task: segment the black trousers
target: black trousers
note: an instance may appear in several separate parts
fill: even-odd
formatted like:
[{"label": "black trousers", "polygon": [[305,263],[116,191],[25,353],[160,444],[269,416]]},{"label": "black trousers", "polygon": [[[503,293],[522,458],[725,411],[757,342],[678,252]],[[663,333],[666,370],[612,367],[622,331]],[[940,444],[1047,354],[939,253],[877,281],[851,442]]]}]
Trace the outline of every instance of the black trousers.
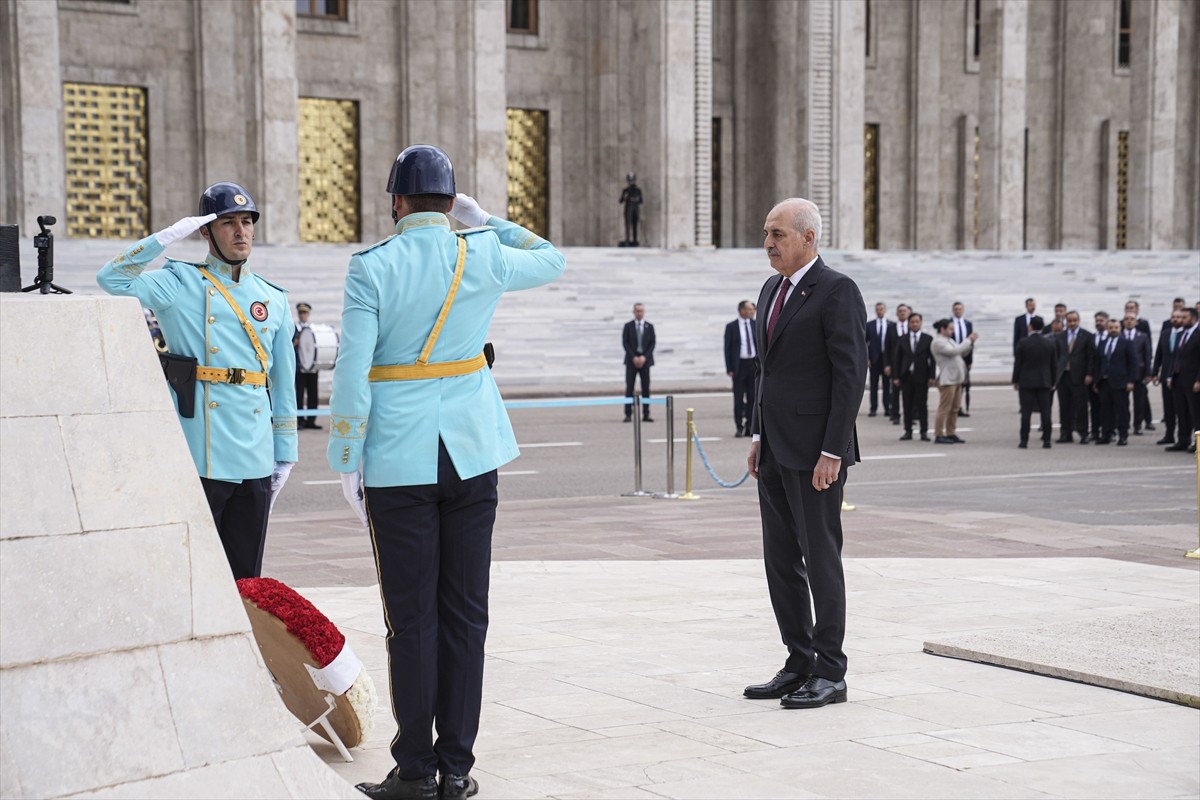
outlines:
[{"label": "black trousers", "polygon": [[928,427],[928,395],[929,387],[927,381],[916,380],[911,374],[907,374],[901,378],[900,393],[902,397],[904,430],[912,433],[915,418],[919,425],[919,431],[923,434],[927,433]]},{"label": "black trousers", "polygon": [[1051,401],[1052,393],[1050,388],[1020,388],[1019,393],[1021,415],[1020,432],[1020,442],[1028,442],[1031,425],[1031,417],[1034,411],[1038,411],[1043,442],[1050,442],[1052,430],[1051,411]]},{"label": "black trousers", "polygon": [[749,431],[752,424],[755,404],[756,390],[754,378],[756,366],[756,359],[739,359],[732,381],[735,426]]},{"label": "black trousers", "polygon": [[[440,441],[437,484],[378,488],[368,487],[365,491],[372,540],[385,614],[392,708],[399,729],[389,748],[403,779],[410,780],[441,774],[466,775],[474,764],[473,746],[479,730],[488,606],[492,534],[497,502],[497,474],[495,470],[466,480],[460,478]],[[436,726],[436,743],[431,735]]]},{"label": "black trousers", "polygon": [[1088,397],[1091,388],[1082,384],[1072,384],[1064,373],[1064,379],[1058,384],[1057,391],[1060,410],[1060,437],[1069,438],[1073,432],[1078,433],[1081,439],[1086,439],[1088,434]]},{"label": "black trousers", "polygon": [[[634,393],[635,379],[640,378],[641,396],[644,400],[651,396],[650,387],[650,368],[648,364],[640,368],[635,367],[631,364],[626,364],[626,390],[625,395],[629,402],[625,406],[625,414],[628,418],[632,413],[632,400]],[[649,405],[643,405],[643,415],[649,418]]]},{"label": "black trousers", "polygon": [[813,472],[788,469],[779,464],[772,454],[767,439],[761,439],[758,489],[763,532],[764,562],[770,598],[782,639],[789,652],[784,669],[800,674],[812,674],[831,680],[843,680],[848,662],[843,650],[846,622],[845,581],[841,556],[843,533],[840,519],[842,495],[848,473],[844,462],[836,484],[820,493],[812,487]]},{"label": "black trousers", "polygon": [[1142,380],[1136,380],[1134,384],[1133,399],[1133,411],[1132,426],[1135,430],[1139,430],[1144,426],[1149,426],[1153,424],[1152,413],[1149,400],[1149,394],[1147,386]]},{"label": "black trousers", "polygon": [[[297,371],[295,381],[296,405],[297,409],[317,410],[319,404],[318,379],[318,372],[309,373]],[[299,417],[299,427],[315,427],[317,423],[315,416]],[[307,394],[307,405],[304,404]]]},{"label": "black trousers", "polygon": [[[870,394],[869,409],[871,413],[876,413],[879,407],[879,395],[882,394],[882,403],[885,413],[890,413],[892,389],[891,379],[883,374],[884,361],[881,357],[878,363],[869,361],[869,390]],[[880,384],[883,385],[880,391]]]},{"label": "black trousers", "polygon": [[270,505],[271,476],[244,480],[238,483],[204,478],[200,478],[221,541],[235,579],[260,577]]},{"label": "black trousers", "polygon": [[1174,395],[1171,388],[1164,382],[1160,384],[1163,408],[1163,413],[1162,420],[1165,427],[1164,438],[1173,441],[1176,428],[1176,415]]},{"label": "black trousers", "polygon": [[1184,385],[1175,374],[1172,380],[1172,390],[1176,421],[1176,443],[1191,444],[1193,430],[1197,420],[1193,415],[1193,403],[1189,397],[1193,394],[1191,385]]},{"label": "black trousers", "polygon": [[968,362],[961,398],[961,410],[968,411],[970,407],[971,369],[971,363]]},{"label": "black trousers", "polygon": [[1108,380],[1102,380],[1099,385],[1101,405],[1101,417],[1102,429],[1101,433],[1104,438],[1111,438],[1115,430],[1120,440],[1128,437],[1130,419],[1129,394],[1124,385],[1114,385]]},{"label": "black trousers", "polygon": [[1093,439],[1097,439],[1101,437],[1102,425],[1102,396],[1103,390],[1093,383],[1088,394],[1088,400],[1091,424],[1091,435]]}]

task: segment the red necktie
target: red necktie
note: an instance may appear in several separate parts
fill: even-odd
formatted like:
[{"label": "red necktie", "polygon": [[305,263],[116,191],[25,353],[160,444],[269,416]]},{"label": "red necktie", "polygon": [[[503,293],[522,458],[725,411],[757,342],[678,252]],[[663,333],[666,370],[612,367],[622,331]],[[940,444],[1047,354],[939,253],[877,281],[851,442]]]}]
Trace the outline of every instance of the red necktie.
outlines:
[{"label": "red necktie", "polygon": [[773,307],[769,321],[767,335],[768,344],[772,341],[773,333],[786,301],[791,284],[789,279],[785,277],[781,284],[776,302]]}]

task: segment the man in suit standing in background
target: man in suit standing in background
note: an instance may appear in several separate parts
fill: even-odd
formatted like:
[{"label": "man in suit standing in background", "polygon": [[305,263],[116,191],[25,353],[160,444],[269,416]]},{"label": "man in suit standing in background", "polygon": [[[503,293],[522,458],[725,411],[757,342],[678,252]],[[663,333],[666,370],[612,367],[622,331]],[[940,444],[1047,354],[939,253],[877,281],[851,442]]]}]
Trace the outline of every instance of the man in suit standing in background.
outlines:
[{"label": "man in suit standing in background", "polygon": [[891,394],[891,381],[885,374],[885,368],[888,364],[887,345],[890,323],[886,318],[886,305],[880,302],[875,304],[875,318],[866,322],[864,331],[868,355],[870,397],[869,416],[873,418],[877,414],[880,386],[882,384],[882,403],[886,414],[890,406]]},{"label": "man in suit standing in background", "polygon": [[1098,378],[1096,371],[1096,357],[1107,343],[1109,314],[1104,311],[1097,311],[1094,316],[1095,329],[1093,359],[1091,370],[1092,382],[1088,398],[1090,417],[1091,442],[1100,444],[1102,427],[1102,405],[1100,392],[1096,385]]},{"label": "man in suit standing in background", "polygon": [[928,390],[935,383],[936,363],[932,351],[932,337],[921,332],[922,316],[914,311],[908,318],[908,334],[900,338],[897,344],[895,360],[893,364],[893,385],[899,389],[902,400],[905,433],[899,439],[905,441],[913,439],[914,416],[918,422],[921,441],[930,441],[928,434]]},{"label": "man in suit standing in background", "polygon": [[1045,324],[1040,316],[1033,316],[1030,322],[1030,335],[1018,343],[1013,368],[1012,381],[1013,389],[1019,391],[1021,418],[1019,448],[1027,449],[1032,413],[1035,408],[1039,411],[1043,445],[1045,449],[1051,448],[1051,398],[1054,387],[1058,360],[1058,349],[1055,339],[1041,335]]},{"label": "man in suit standing in background", "polygon": [[757,352],[755,344],[755,304],[748,300],[742,300],[738,306],[739,317],[726,326],[724,338],[724,352],[727,375],[731,378],[734,401],[735,437],[749,436],[751,427],[755,402],[755,387],[754,383],[757,360]]},{"label": "man in suit standing in background", "polygon": [[[650,369],[654,364],[655,332],[652,324],[644,320],[645,312],[643,303],[636,303],[633,307],[634,319],[629,321],[623,328],[622,341],[625,354],[624,363],[626,367],[626,401],[624,422],[631,422],[632,418],[635,379],[640,380],[642,396],[644,400],[650,398]],[[643,408],[643,422],[653,422],[648,403]]]},{"label": "man in suit standing in background", "polygon": [[1152,363],[1152,353],[1149,332],[1142,330],[1142,326],[1149,327],[1147,322],[1136,317],[1136,301],[1130,301],[1126,306],[1126,314],[1123,321],[1122,335],[1132,346],[1135,361],[1133,399],[1133,413],[1132,424],[1134,435],[1142,435],[1143,423],[1147,431],[1154,431],[1147,387]]},{"label": "man in suit standing in background", "polygon": [[855,421],[862,399],[868,359],[862,326],[864,307],[859,289],[852,279],[825,266],[818,253],[822,222],[816,204],[795,197],[773,207],[764,224],[764,248],[776,272],[763,286],[758,304],[770,312],[758,332],[760,360],[758,403],[748,461],[749,473],[758,480],[767,581],[773,609],[788,654],[783,667],[766,683],[745,687],[744,696],[755,699],[779,699],[784,708],[809,709],[847,700],[847,659],[843,647],[846,619],[845,579],[842,564],[841,501],[849,465],[859,459]]},{"label": "man in suit standing in background", "polygon": [[1087,444],[1088,438],[1087,411],[1091,380],[1091,369],[1094,356],[1094,338],[1090,332],[1080,326],[1080,314],[1073,310],[1066,314],[1066,329],[1058,335],[1058,348],[1057,391],[1060,408],[1060,430],[1059,443],[1069,443],[1073,441],[1072,432],[1078,432],[1080,444]]},{"label": "man in suit standing in background", "polygon": [[[971,337],[974,332],[972,320],[964,319],[965,308],[963,302],[957,301],[952,304],[952,316],[950,320],[952,325],[952,338],[955,343],[960,345]],[[969,417],[970,399],[970,372],[973,362],[973,348],[968,348],[962,357],[965,365],[965,379],[962,384],[962,390],[957,394],[959,405],[956,410],[958,417]]]},{"label": "man in suit standing in background", "polygon": [[[889,382],[894,378],[893,371],[893,365],[896,355],[896,349],[899,338],[908,334],[908,319],[911,309],[907,304],[901,303],[896,307],[897,320],[889,330],[889,335],[885,343],[886,357],[884,373]],[[901,412],[900,405],[900,393],[892,389],[888,414],[893,424],[899,425]]]},{"label": "man in suit standing in background", "polygon": [[1164,322],[1155,353],[1151,374],[1153,382],[1161,386],[1163,409],[1164,436],[1155,443],[1161,445],[1173,445],[1175,441],[1177,414],[1170,379],[1173,373],[1173,359],[1176,343],[1176,332],[1182,330],[1187,314],[1183,307],[1182,299],[1176,298],[1176,305],[1169,319]]},{"label": "man in suit standing in background", "polygon": [[1132,391],[1135,372],[1135,360],[1132,346],[1121,334],[1121,322],[1115,318],[1108,321],[1108,336],[1102,343],[1097,345],[1093,368],[1094,386],[1100,397],[1101,409],[1101,436],[1095,444],[1111,444],[1114,430],[1118,433],[1118,446],[1127,445],[1129,422],[1129,396]]},{"label": "man in suit standing in background", "polygon": [[1174,335],[1176,344],[1171,362],[1171,376],[1170,380],[1176,412],[1177,424],[1177,442],[1166,451],[1189,451],[1194,449],[1193,430],[1200,416],[1200,321],[1200,313],[1194,308],[1186,308],[1182,310],[1184,324]]},{"label": "man in suit standing in background", "polygon": [[1034,315],[1036,308],[1036,302],[1034,298],[1030,297],[1025,300],[1025,313],[1015,317],[1013,325],[1013,354],[1016,355],[1018,343],[1029,335],[1029,325]]}]

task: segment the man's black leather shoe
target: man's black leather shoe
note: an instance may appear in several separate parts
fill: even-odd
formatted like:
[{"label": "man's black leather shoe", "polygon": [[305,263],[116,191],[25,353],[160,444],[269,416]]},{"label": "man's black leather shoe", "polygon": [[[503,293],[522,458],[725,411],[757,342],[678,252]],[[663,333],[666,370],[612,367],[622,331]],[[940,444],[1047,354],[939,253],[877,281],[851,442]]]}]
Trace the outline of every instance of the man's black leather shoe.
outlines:
[{"label": "man's black leather shoe", "polygon": [[1174,440],[1173,436],[1165,436],[1156,442],[1157,445],[1169,445],[1174,444]]},{"label": "man's black leather shoe", "polygon": [[440,800],[458,800],[471,797],[477,793],[479,788],[478,782],[470,776],[443,775],[440,784]]},{"label": "man's black leather shoe", "polygon": [[1117,446],[1127,446],[1129,440],[1125,437],[1120,437],[1117,442]]},{"label": "man's black leather shoe", "polygon": [[799,688],[795,691],[782,697],[780,703],[784,708],[797,709],[817,708],[825,705],[846,702],[847,698],[847,685],[845,681],[833,681],[813,675]]},{"label": "man's black leather shoe", "polygon": [[1018,447],[1021,449],[1027,449],[1027,442],[1023,441],[1018,443]]},{"label": "man's black leather shoe", "polygon": [[1043,441],[1042,445],[1043,449],[1051,449],[1052,445],[1050,441]]},{"label": "man's black leather shoe", "polygon": [[932,441],[931,440],[927,433],[921,433],[920,436],[920,440],[924,442],[927,442]]},{"label": "man's black leather shoe", "polygon": [[898,439],[902,441],[912,440],[914,435],[910,432],[906,432]]},{"label": "man's black leather shoe", "polygon": [[1067,443],[1073,443],[1073,438],[1067,434],[1066,436],[1061,436],[1055,441],[1060,444]]},{"label": "man's black leather shoe", "polygon": [[957,416],[961,418],[969,418],[970,414],[965,411],[961,410],[957,412]]},{"label": "man's black leather shoe", "polygon": [[654,420],[648,415],[644,415],[642,419],[643,422],[650,423],[654,422]]},{"label": "man's black leather shoe", "polygon": [[437,781],[434,775],[412,780],[405,780],[399,777],[399,770],[395,767],[382,782],[377,784],[367,783],[357,784],[355,788],[367,796],[376,800],[436,800],[439,796],[439,789]]},{"label": "man's black leather shoe", "polygon": [[746,686],[744,690],[744,696],[751,699],[778,699],[798,689],[808,680],[809,676],[780,670],[771,680],[763,684]]},{"label": "man's black leather shoe", "polygon": [[877,416],[877,412],[873,410],[871,411],[870,411],[868,415],[869,417],[873,417]]},{"label": "man's black leather shoe", "polygon": [[948,437],[953,443],[958,444],[964,444],[967,442],[963,439],[962,439],[956,435],[953,435]]},{"label": "man's black leather shoe", "polygon": [[934,443],[939,444],[955,444],[955,439],[950,437],[944,436],[939,436],[934,439]]}]

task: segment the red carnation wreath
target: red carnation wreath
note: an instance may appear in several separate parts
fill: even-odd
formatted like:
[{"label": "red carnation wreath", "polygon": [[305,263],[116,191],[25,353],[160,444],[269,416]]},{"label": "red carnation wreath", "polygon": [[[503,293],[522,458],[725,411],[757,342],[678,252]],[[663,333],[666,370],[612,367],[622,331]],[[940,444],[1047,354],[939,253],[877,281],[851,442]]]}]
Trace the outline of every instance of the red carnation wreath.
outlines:
[{"label": "red carnation wreath", "polygon": [[[269,578],[238,579],[237,585],[266,665],[274,677],[285,706],[307,726],[329,710],[327,695],[335,697],[335,706],[327,720],[347,748],[357,746],[369,735],[378,703],[373,682],[337,627],[309,601],[282,582]],[[325,738],[330,739],[321,726],[312,729]]]}]

